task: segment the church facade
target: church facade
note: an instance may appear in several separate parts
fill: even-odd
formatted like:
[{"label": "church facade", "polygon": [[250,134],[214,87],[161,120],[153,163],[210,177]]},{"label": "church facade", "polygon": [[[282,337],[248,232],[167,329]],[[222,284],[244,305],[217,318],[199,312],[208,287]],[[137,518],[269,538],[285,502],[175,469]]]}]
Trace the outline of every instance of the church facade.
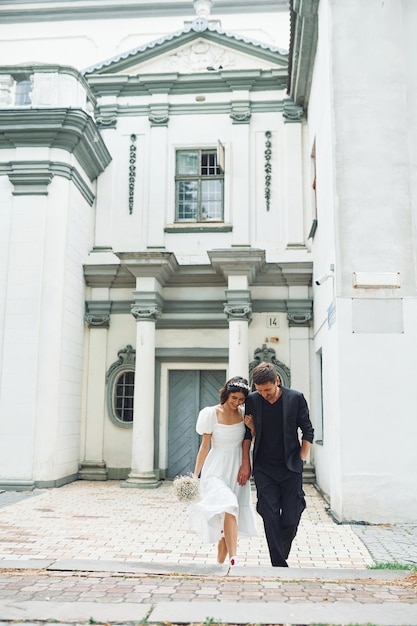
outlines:
[{"label": "church facade", "polygon": [[[350,101],[343,89],[348,41],[333,46],[318,34],[344,24],[344,2],[285,2],[235,3],[206,0],[172,3],[163,10],[158,2],[150,13],[143,2],[104,3],[92,0],[68,13],[63,3],[45,0],[34,7],[2,8],[7,30],[0,49],[9,62],[0,68],[0,372],[0,488],[56,487],[72,480],[120,480],[121,487],[155,488],[162,480],[192,470],[199,443],[194,424],[200,407],[217,403],[219,388],[230,375],[249,376],[259,360],[273,361],[284,383],[305,393],[318,437],[309,462],[319,488],[329,496],[332,511],[340,520],[407,521],[416,511],[405,508],[414,462],[410,446],[413,423],[405,408],[416,398],[411,379],[416,345],[415,206],[405,194],[406,167],[398,171],[396,216],[372,238],[374,225],[362,153],[344,160],[350,140],[341,104],[334,111],[333,98]],[[385,363],[396,357],[404,398],[382,392],[394,378]],[[398,79],[398,90],[409,79],[409,94],[417,93],[406,71]],[[390,196],[378,195],[380,212]],[[341,65],[329,74],[330,58]]]}]

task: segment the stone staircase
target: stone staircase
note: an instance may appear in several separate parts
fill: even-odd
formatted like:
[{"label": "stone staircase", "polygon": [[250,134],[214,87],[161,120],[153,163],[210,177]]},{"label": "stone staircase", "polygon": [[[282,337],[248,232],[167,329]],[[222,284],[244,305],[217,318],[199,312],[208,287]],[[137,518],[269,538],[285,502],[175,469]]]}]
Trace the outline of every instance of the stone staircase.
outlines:
[{"label": "stone staircase", "polygon": [[315,470],[314,466],[309,463],[308,463],[304,466],[303,473],[303,483],[308,484],[315,484],[316,480]]}]

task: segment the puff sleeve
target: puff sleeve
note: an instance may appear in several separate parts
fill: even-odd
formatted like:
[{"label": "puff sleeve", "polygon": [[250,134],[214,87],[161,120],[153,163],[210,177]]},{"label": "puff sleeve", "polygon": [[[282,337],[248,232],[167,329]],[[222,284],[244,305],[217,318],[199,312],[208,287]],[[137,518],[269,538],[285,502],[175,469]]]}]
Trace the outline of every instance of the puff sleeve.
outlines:
[{"label": "puff sleeve", "polygon": [[211,434],[213,431],[213,429],[216,418],[216,413],[214,407],[204,407],[200,412],[197,419],[196,428],[197,433],[201,435],[206,434],[204,433]]}]

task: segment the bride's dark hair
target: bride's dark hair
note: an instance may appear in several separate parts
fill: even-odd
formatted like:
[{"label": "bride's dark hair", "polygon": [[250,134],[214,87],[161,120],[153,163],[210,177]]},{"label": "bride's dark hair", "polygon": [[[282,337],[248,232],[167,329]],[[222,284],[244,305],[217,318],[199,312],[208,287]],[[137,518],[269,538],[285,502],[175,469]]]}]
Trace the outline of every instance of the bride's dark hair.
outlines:
[{"label": "bride's dark hair", "polygon": [[220,404],[224,404],[227,400],[230,394],[231,393],[242,392],[246,398],[250,390],[248,382],[245,378],[239,376],[235,376],[228,380],[220,390]]}]

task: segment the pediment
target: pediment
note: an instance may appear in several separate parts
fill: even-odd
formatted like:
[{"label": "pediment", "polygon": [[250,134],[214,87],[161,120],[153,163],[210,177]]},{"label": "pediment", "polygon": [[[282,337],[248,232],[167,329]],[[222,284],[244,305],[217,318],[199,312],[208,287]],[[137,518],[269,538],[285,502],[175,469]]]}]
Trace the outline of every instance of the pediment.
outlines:
[{"label": "pediment", "polygon": [[259,69],[272,69],[277,67],[277,63],[248,54],[223,46],[215,44],[200,36],[192,42],[182,46],[166,54],[160,54],[156,57],[144,62],[135,64],[120,73],[125,74],[156,74],[168,72],[173,72],[181,74],[186,74],[220,70]]},{"label": "pediment", "polygon": [[286,69],[288,62],[287,52],[273,46],[224,31],[204,19],[199,18],[180,30],[131,50],[86,69],[83,73],[88,75],[109,74],[127,75],[162,74],[167,73],[190,74],[216,70],[257,70]]}]

